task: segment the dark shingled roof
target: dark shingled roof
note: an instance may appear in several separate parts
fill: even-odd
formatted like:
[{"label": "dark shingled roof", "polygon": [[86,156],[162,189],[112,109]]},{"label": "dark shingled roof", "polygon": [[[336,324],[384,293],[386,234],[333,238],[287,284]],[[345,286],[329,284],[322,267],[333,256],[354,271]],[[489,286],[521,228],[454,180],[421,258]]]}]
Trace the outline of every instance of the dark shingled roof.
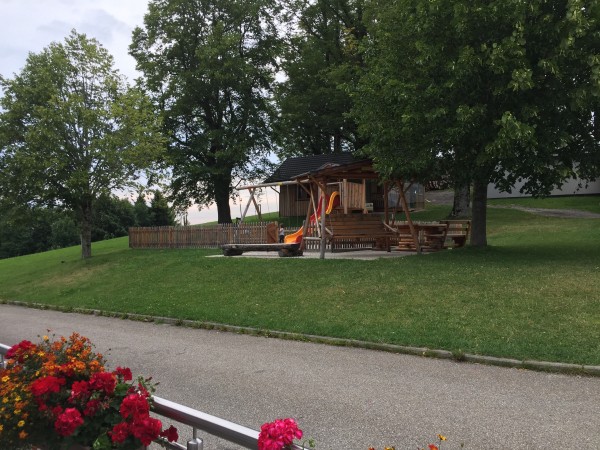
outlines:
[{"label": "dark shingled roof", "polygon": [[314,155],[288,158],[281,164],[271,176],[264,180],[264,183],[272,183],[291,180],[295,176],[315,171],[325,165],[331,163],[340,165],[353,163],[358,160],[349,153],[343,153],[339,154],[332,154]]}]

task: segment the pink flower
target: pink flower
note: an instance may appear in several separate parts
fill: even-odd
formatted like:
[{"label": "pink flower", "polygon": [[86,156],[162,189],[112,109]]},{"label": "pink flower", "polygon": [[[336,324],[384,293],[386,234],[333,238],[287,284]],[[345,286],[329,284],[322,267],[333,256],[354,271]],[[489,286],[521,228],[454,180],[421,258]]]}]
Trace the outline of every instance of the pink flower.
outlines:
[{"label": "pink flower", "polygon": [[301,439],[303,434],[294,419],[287,418],[285,419],[278,419],[270,423],[266,423],[262,425],[258,440],[258,450],[281,450],[292,444],[294,439]]},{"label": "pink flower", "polygon": [[74,408],[68,408],[60,415],[59,415],[55,422],[55,428],[58,434],[62,436],[70,436],[75,432],[76,428],[83,424],[83,420],[78,410]]}]

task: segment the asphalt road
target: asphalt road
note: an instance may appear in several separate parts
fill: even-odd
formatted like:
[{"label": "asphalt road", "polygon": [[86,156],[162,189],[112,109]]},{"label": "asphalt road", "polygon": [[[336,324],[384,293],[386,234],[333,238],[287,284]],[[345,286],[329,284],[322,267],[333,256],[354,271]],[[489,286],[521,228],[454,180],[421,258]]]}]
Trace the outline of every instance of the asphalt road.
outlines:
[{"label": "asphalt road", "polygon": [[[255,429],[264,422],[283,417],[295,417],[307,436],[315,438],[319,449],[367,450],[370,445],[380,450],[386,445],[402,449],[427,448],[438,432],[448,437],[443,449],[498,449],[600,449],[600,379],[477,365],[366,350],[281,340],[100,317],[0,305],[0,343],[11,345],[23,339],[35,340],[49,330],[58,336],[76,331],[92,339],[98,350],[106,355],[111,366],[128,365],[135,374],[152,375],[160,384],[156,395]],[[236,448],[205,434],[205,449],[231,449]],[[191,437],[185,430],[184,439]]]}]

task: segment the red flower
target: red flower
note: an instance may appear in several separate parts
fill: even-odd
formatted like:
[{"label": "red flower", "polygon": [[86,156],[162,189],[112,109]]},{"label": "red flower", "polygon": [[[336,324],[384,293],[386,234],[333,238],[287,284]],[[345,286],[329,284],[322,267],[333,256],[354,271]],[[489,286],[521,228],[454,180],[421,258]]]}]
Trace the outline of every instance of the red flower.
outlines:
[{"label": "red flower", "polygon": [[78,399],[84,399],[88,398],[90,390],[89,382],[85,381],[74,381],[71,388],[71,392],[70,401],[74,401]]},{"label": "red flower", "polygon": [[433,444],[429,444],[428,448],[430,449],[428,450],[439,450],[438,446],[437,446]]},{"label": "red flower", "polygon": [[149,404],[146,398],[137,394],[130,394],[124,398],[121,404],[120,409],[120,413],[123,418],[127,418],[131,416],[135,419],[144,417],[149,415]]},{"label": "red flower", "polygon": [[121,376],[123,379],[123,381],[128,381],[132,380],[132,373],[130,369],[128,368],[117,367],[115,371],[114,372],[117,376]]},{"label": "red flower", "polygon": [[[146,397],[150,397],[150,393],[143,384],[139,383],[138,386],[138,390],[140,393],[140,394],[145,396]],[[147,382],[149,380],[148,378]]]},{"label": "red flower", "polygon": [[86,417],[95,415],[96,413],[100,408],[100,404],[101,404],[100,400],[96,399],[91,399],[93,400],[88,401],[83,412]]},{"label": "red flower", "polygon": [[112,430],[108,432],[109,435],[112,441],[120,443],[124,442],[130,434],[130,428],[128,422],[122,422],[115,425]]},{"label": "red flower", "polygon": [[176,428],[171,425],[168,429],[163,430],[160,434],[160,436],[167,438],[168,441],[173,442],[178,440],[178,433]]},{"label": "red flower", "polygon": [[57,419],[55,422],[55,428],[59,435],[64,436],[70,436],[75,432],[76,428],[83,424],[83,420],[78,410],[74,408],[67,408]]},{"label": "red flower", "polygon": [[141,441],[143,445],[147,446],[159,436],[161,432],[162,424],[160,420],[148,416],[141,418],[141,417],[133,422],[131,426],[131,431],[133,435]]},{"label": "red flower", "polygon": [[89,384],[91,389],[95,390],[104,391],[108,395],[112,395],[114,391],[116,384],[116,378],[114,374],[106,372],[97,372],[91,376]]},{"label": "red flower", "polygon": [[35,353],[37,346],[28,340],[24,340],[17,344],[16,344],[9,349],[6,354],[6,357],[10,359],[16,359],[19,363],[23,363],[25,356],[29,356]]},{"label": "red flower", "polygon": [[52,376],[46,376],[48,377],[39,378],[33,381],[30,387],[31,391],[34,396],[39,397],[45,395],[49,393],[56,393],[60,391],[60,387],[66,383],[66,380],[63,378],[59,378]]}]

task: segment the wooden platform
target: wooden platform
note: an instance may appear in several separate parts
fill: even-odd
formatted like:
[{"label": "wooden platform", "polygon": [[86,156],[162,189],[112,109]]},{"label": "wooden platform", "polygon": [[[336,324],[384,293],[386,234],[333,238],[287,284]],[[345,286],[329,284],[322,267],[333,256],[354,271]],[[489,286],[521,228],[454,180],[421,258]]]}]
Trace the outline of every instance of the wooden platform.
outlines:
[{"label": "wooden platform", "polygon": [[[469,236],[471,220],[445,220],[438,223],[422,223],[414,222],[414,227],[417,233],[422,252],[438,251],[446,248],[457,248],[466,245]],[[403,223],[394,225],[398,238],[398,250],[405,251],[416,251],[416,246],[408,224]]]},{"label": "wooden platform", "polygon": [[395,235],[384,226],[381,216],[372,214],[333,214],[327,218],[326,227],[329,232],[328,239],[330,243],[332,252],[336,251],[353,250],[359,248],[369,248],[390,251],[392,239]]},{"label": "wooden platform", "polygon": [[241,255],[245,252],[254,251],[263,251],[267,252],[272,251],[277,251],[280,257],[302,256],[299,243],[283,244],[285,243],[274,243],[272,244],[226,244],[221,246],[224,256],[237,256]]}]

